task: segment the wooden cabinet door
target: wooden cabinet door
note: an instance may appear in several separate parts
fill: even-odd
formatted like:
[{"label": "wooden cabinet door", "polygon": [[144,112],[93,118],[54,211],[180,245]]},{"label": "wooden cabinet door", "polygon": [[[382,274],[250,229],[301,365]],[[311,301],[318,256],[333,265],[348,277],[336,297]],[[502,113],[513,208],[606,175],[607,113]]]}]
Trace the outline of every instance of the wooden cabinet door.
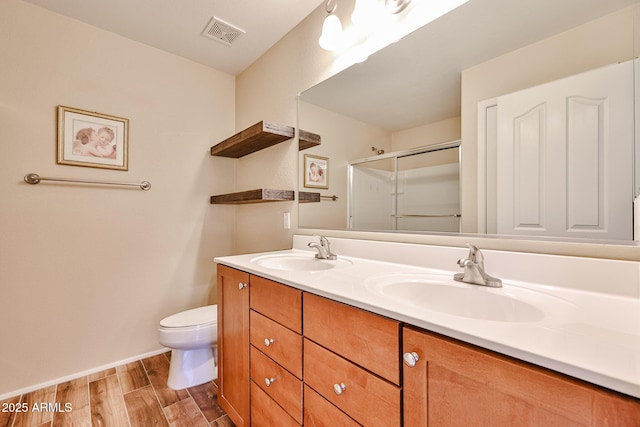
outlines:
[{"label": "wooden cabinet door", "polygon": [[640,401],[557,373],[430,333],[404,328],[403,349],[404,355],[414,353],[419,357],[413,368],[404,363],[404,403],[403,410],[405,426],[465,426],[469,425],[500,426],[640,426]]},{"label": "wooden cabinet door", "polygon": [[221,407],[229,416],[237,427],[249,427],[250,421],[249,348],[249,274],[218,264],[217,272],[218,312],[219,396],[218,400]]}]

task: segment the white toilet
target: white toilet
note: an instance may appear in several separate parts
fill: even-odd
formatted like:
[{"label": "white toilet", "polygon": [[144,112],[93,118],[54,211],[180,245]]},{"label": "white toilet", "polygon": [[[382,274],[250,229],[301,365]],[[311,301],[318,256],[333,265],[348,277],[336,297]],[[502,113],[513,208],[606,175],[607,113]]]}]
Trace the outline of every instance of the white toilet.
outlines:
[{"label": "white toilet", "polygon": [[166,317],[160,321],[159,334],[159,342],[172,350],[169,374],[167,384],[171,389],[182,389],[205,383],[217,378],[217,305],[210,305],[185,311]]}]

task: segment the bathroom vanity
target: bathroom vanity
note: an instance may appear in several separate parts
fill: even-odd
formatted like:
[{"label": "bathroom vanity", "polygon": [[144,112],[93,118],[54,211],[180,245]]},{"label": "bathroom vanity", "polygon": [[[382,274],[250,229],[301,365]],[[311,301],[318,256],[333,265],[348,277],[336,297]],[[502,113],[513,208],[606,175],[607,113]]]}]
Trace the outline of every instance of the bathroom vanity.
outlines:
[{"label": "bathroom vanity", "polygon": [[[331,239],[338,260],[317,260],[306,244],[318,240],[311,236],[295,236],[293,250],[218,258],[219,402],[237,426],[361,425],[372,426],[475,425],[583,425],[640,426],[640,274],[637,263],[492,252],[486,252],[486,269],[504,279],[504,288],[495,289],[452,283],[457,259],[466,256],[466,249],[337,239]],[[603,275],[614,273],[619,285],[604,293],[594,292]],[[512,267],[515,257],[533,282],[525,284]],[[583,261],[594,270],[570,274]]]}]

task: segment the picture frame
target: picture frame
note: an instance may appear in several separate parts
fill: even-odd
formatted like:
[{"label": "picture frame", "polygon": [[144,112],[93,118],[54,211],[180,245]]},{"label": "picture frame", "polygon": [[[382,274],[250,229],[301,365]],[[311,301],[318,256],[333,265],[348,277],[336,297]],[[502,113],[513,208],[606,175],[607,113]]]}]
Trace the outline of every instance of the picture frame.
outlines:
[{"label": "picture frame", "polygon": [[310,188],[329,189],[329,159],[330,158],[306,154],[304,156],[304,187]]},{"label": "picture frame", "polygon": [[57,108],[57,164],[119,170],[128,171],[128,129],[129,119],[60,105]]}]

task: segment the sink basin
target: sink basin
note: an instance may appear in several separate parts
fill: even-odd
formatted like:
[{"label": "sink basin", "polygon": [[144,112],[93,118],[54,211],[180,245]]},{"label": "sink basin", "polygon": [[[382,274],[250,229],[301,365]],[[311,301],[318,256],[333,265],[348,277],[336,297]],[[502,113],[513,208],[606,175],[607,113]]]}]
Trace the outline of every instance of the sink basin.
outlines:
[{"label": "sink basin", "polygon": [[564,301],[549,295],[531,290],[511,287],[495,288],[460,283],[447,276],[434,274],[390,274],[369,278],[364,285],[371,291],[388,299],[404,303],[414,307],[427,309],[451,315],[476,319],[507,322],[531,322],[540,321],[546,316],[542,308],[557,304]]},{"label": "sink basin", "polygon": [[332,269],[341,266],[351,265],[351,261],[339,258],[336,260],[324,260],[318,259],[312,254],[307,255],[301,254],[276,254],[257,257],[250,261],[262,267],[276,270],[289,271],[319,271]]}]

